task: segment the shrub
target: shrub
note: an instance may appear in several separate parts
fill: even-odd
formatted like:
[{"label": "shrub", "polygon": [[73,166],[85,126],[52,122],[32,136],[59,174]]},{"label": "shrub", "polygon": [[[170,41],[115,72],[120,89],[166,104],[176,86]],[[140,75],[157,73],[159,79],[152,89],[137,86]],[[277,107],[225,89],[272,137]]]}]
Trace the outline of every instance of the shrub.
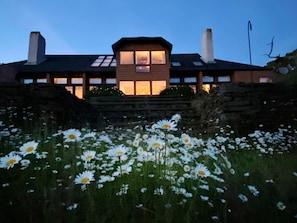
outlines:
[{"label": "shrub", "polygon": [[121,97],[126,95],[120,90],[113,86],[103,85],[99,85],[101,86],[96,86],[95,88],[90,91],[87,92],[85,98],[95,97],[102,96],[114,96]]},{"label": "shrub", "polygon": [[194,92],[192,88],[188,86],[176,86],[178,87],[173,87],[167,88],[160,92],[160,95],[163,96],[177,96],[186,97],[190,98],[194,96],[195,93]]}]

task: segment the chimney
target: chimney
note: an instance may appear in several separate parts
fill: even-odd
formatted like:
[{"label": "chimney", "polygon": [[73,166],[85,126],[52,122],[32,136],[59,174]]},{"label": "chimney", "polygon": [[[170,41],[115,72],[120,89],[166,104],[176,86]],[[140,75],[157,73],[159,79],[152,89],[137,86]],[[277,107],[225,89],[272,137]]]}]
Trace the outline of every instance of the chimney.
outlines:
[{"label": "chimney", "polygon": [[29,46],[28,59],[26,65],[36,65],[44,61],[45,59],[45,41],[44,37],[39,33],[41,32],[31,32],[30,35]]},{"label": "chimney", "polygon": [[203,34],[202,39],[202,58],[204,62],[209,63],[215,63],[214,58],[213,40],[212,35],[212,30],[208,28],[208,30],[207,28]]}]

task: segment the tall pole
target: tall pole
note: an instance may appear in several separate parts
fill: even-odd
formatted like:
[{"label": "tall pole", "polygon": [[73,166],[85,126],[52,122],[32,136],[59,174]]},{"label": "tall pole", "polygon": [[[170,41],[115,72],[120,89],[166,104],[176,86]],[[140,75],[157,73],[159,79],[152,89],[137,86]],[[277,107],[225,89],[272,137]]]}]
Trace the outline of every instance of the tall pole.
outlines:
[{"label": "tall pole", "polygon": [[[248,22],[248,38],[249,50],[249,54],[250,64],[252,67],[252,61],[251,50],[250,35],[250,31],[252,31],[252,25],[250,19]],[[252,68],[251,66],[251,81],[253,84],[253,79]]]}]

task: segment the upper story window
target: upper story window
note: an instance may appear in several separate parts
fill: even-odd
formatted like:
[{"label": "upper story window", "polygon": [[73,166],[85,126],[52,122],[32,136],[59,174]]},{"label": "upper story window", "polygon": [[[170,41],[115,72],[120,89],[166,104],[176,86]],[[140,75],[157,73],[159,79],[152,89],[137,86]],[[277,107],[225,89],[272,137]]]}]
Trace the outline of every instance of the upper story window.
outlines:
[{"label": "upper story window", "polygon": [[174,61],[170,64],[172,64],[172,66],[181,66],[181,63],[176,61]]},{"label": "upper story window", "polygon": [[134,52],[132,51],[121,51],[120,54],[120,64],[134,64]]},{"label": "upper story window", "polygon": [[151,56],[152,64],[165,64],[165,51],[151,51]]},{"label": "upper story window", "polygon": [[136,64],[145,65],[151,64],[150,63],[150,52],[148,51],[136,51]]}]

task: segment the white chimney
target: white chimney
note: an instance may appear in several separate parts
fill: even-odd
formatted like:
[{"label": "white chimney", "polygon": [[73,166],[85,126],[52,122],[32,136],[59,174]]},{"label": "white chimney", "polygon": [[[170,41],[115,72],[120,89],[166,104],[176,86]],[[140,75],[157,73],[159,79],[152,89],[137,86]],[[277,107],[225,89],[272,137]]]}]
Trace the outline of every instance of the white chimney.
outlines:
[{"label": "white chimney", "polygon": [[29,46],[28,59],[26,65],[36,65],[44,61],[45,59],[45,41],[44,37],[39,33],[41,32],[31,32],[30,35]]},{"label": "white chimney", "polygon": [[208,30],[207,28],[203,34],[202,39],[202,59],[207,63],[215,63],[214,58],[213,40],[212,35],[212,30],[208,28]]}]

